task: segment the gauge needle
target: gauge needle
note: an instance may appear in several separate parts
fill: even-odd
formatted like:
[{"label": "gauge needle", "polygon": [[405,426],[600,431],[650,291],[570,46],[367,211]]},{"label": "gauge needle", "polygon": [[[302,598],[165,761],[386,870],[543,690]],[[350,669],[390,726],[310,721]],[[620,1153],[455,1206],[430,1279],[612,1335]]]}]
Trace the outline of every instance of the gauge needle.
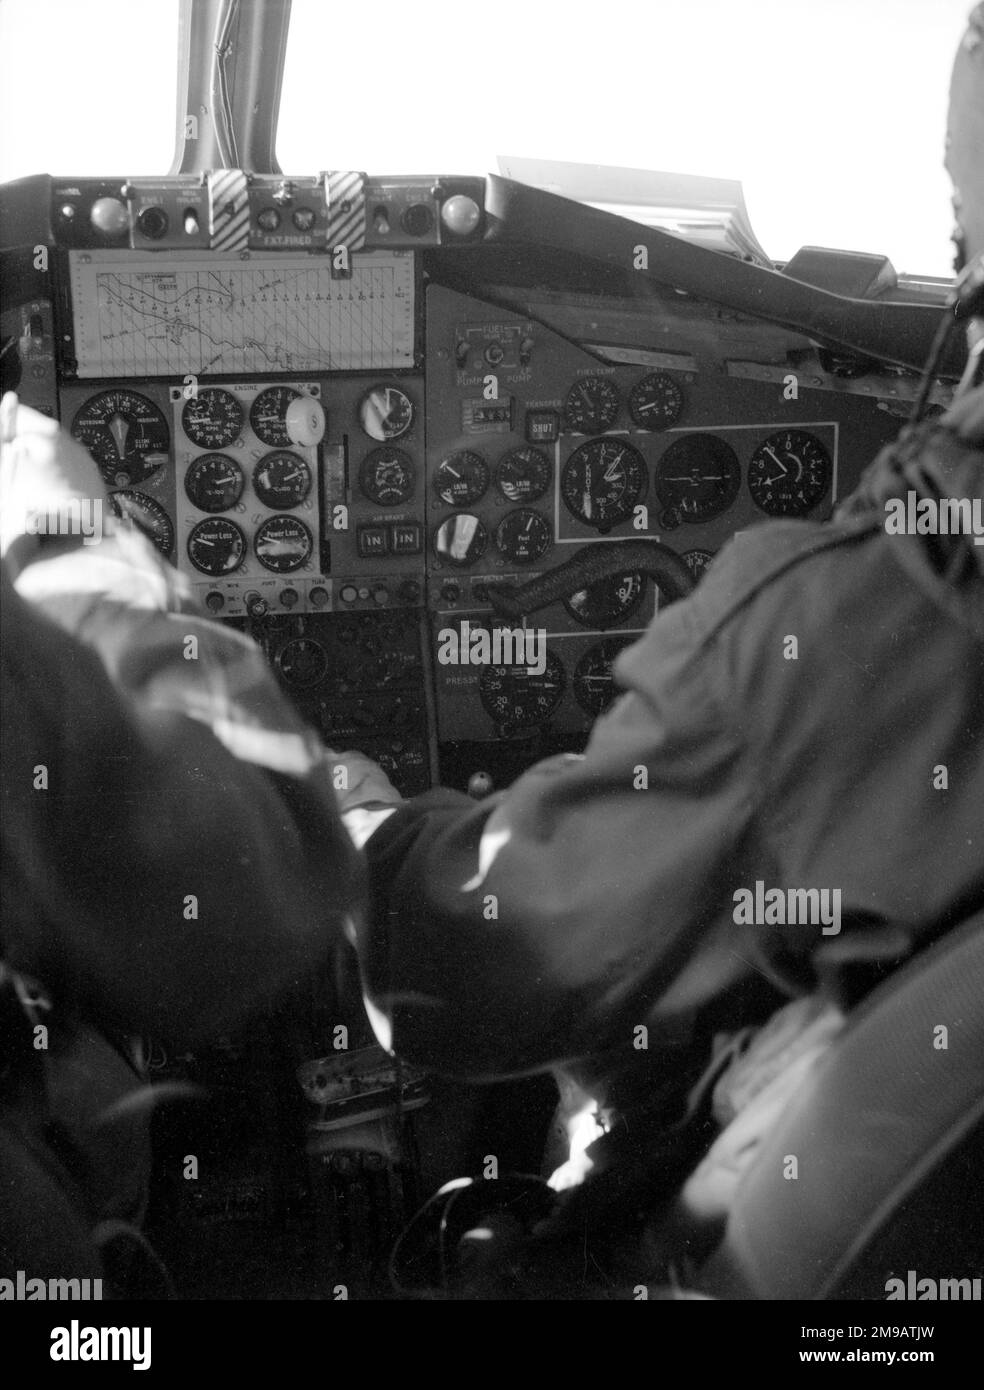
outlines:
[{"label": "gauge needle", "polygon": [[782,461],[770,447],[766,446],[765,452],[771,456],[781,469],[784,475],[788,470]]},{"label": "gauge needle", "polygon": [[112,417],[108,427],[116,445],[118,456],[121,460],[125,458],[126,450],[126,442],[130,426],[125,417],[118,413]]},{"label": "gauge needle", "polygon": [[462,475],[449,465],[445,465],[445,471],[449,473],[454,477],[460,480]]}]

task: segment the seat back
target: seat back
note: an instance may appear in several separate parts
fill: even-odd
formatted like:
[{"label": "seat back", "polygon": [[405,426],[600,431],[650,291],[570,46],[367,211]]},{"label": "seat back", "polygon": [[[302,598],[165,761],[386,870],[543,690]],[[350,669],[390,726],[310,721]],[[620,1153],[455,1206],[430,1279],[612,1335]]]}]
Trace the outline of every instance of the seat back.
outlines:
[{"label": "seat back", "polygon": [[984,914],[983,910],[916,957],[866,998],[760,1151],[738,1189],[720,1245],[702,1268],[696,1287],[715,1297],[757,1299],[885,1299],[888,1279],[980,1277],[984,1270],[984,1207],[980,1195],[984,1139]]}]

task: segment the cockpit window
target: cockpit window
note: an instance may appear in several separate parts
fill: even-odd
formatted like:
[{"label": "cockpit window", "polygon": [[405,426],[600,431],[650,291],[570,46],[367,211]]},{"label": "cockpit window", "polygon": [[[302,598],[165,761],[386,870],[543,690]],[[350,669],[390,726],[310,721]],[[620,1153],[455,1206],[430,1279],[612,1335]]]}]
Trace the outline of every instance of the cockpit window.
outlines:
[{"label": "cockpit window", "polygon": [[179,0],[4,0],[0,6],[0,182],[37,173],[85,175],[125,175],[166,173],[172,162],[175,140]]},{"label": "cockpit window", "polygon": [[496,173],[499,154],[741,179],[752,226],[770,258],[786,261],[804,243],[887,254],[898,271],[949,277],[949,184],[942,167],[946,96],[953,56],[971,0],[746,0],[688,0],[687,4],[608,0],[602,5],[549,5],[523,0],[497,0],[493,6],[434,0],[417,9],[388,0],[364,6],[293,0],[277,154],[285,171],[352,167],[380,173]]}]

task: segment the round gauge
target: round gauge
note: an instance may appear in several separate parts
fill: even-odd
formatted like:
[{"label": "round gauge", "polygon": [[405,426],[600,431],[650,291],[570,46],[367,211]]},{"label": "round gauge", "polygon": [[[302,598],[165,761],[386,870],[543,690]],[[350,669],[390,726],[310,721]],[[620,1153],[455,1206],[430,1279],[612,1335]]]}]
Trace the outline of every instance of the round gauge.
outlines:
[{"label": "round gauge", "polygon": [[434,543],[437,557],[452,565],[462,567],[471,565],[485,553],[488,539],[487,531],[477,516],[469,513],[461,513],[447,519],[436,530]]},{"label": "round gauge", "polygon": [[253,488],[262,505],[281,510],[299,506],[307,497],[312,487],[312,474],[308,465],[299,455],[289,452],[275,452],[265,456],[255,466],[252,477]]},{"label": "round gauge", "polygon": [[519,503],[537,500],[548,490],[551,478],[551,464],[546,455],[536,448],[524,447],[509,451],[497,464],[495,476],[496,485],[503,496],[510,502]]},{"label": "round gauge", "polygon": [[245,417],[243,407],[234,395],[221,388],[210,387],[199,389],[197,396],[187,401],[182,412],[182,424],[185,433],[194,444],[205,449],[215,450],[227,447],[240,435]]},{"label": "round gauge", "polygon": [[112,493],[109,498],[117,517],[134,525],[148,537],[165,558],[170,558],[173,547],[174,533],[172,522],[164,508],[154,499],[139,491],[125,490]]},{"label": "round gauge", "polygon": [[230,574],[238,568],[246,554],[246,536],[236,524],[224,518],[211,518],[197,523],[188,535],[187,552],[192,563],[200,572],[217,577]]},{"label": "round gauge", "polygon": [[310,558],[313,551],[313,537],[305,524],[293,516],[277,516],[268,518],[257,530],[254,537],[254,547],[257,558],[264,567],[278,573],[292,572],[304,565]]},{"label": "round gauge", "polygon": [[292,442],[288,432],[286,417],[287,411],[292,402],[300,397],[300,392],[288,386],[272,386],[259,393],[252,404],[249,417],[252,430],[263,443],[273,448],[288,448]]},{"label": "round gauge", "polygon": [[789,429],[770,435],[754,452],[748,465],[748,486],[753,500],[760,509],[769,515],[795,517],[805,515],[824,497],[830,485],[832,473],[830,456],[824,445],[814,434],[801,430]]},{"label": "round gauge", "polygon": [[410,430],[414,417],[414,406],[408,395],[396,386],[381,385],[375,387],[364,396],[358,408],[359,419],[364,432],[371,438],[380,442],[389,442],[402,436]]},{"label": "round gauge", "polygon": [[87,447],[106,481],[121,488],[143,480],[168,462],[170,434],[164,415],[150,399],[134,391],[112,390],[90,397],[74,416],[71,433]]},{"label": "round gauge", "polygon": [[186,473],[184,483],[186,493],[192,504],[200,510],[211,513],[222,512],[235,506],[241,498],[245,484],[245,477],[239,465],[229,456],[219,453],[202,454],[192,462]]},{"label": "round gauge", "polygon": [[596,630],[608,628],[630,616],[638,606],[645,591],[644,576],[637,571],[602,579],[564,600],[564,607],[574,619],[585,626]]},{"label": "round gauge", "polygon": [[611,428],[618,416],[620,398],[617,386],[613,380],[600,377],[587,377],[578,381],[570,390],[566,399],[564,415],[566,425],[569,430],[589,434],[600,433]]},{"label": "round gauge", "polygon": [[479,694],[484,709],[504,731],[511,731],[544,723],[554,713],[563,695],[565,684],[564,668],[559,658],[548,650],[543,674],[532,673],[529,667],[514,665],[485,667],[479,679]]},{"label": "round gauge", "polygon": [[318,684],[327,672],[328,661],[326,651],[320,643],[310,638],[294,638],[286,643],[277,656],[277,664],[283,679],[288,685],[298,688],[306,688]]},{"label": "round gauge", "polygon": [[681,557],[687,565],[694,577],[695,581],[699,582],[715,557],[715,553],[704,549],[692,549],[682,553]]},{"label": "round gauge", "polygon": [[466,506],[479,500],[486,492],[490,479],[490,470],[483,457],[474,451],[462,450],[451,455],[439,464],[434,475],[434,486],[440,500],[450,506]]},{"label": "round gauge", "polygon": [[631,418],[639,428],[653,431],[664,430],[673,425],[680,416],[683,406],[682,390],[674,378],[663,372],[656,372],[648,375],[634,385],[629,394],[628,402]]},{"label": "round gauge", "polygon": [[509,512],[497,526],[495,533],[496,546],[507,559],[516,564],[529,564],[542,557],[549,548],[552,541],[552,528],[546,518],[532,509],[524,508]]},{"label": "round gauge", "polygon": [[737,496],[741,480],[741,470],[735,452],[725,441],[714,435],[702,433],[691,433],[678,438],[661,457],[655,469],[655,486],[657,494],[664,507],[676,513],[678,521],[699,522],[715,517],[731,506]]},{"label": "round gauge", "polygon": [[619,440],[607,439],[586,443],[573,452],[564,467],[561,482],[561,494],[567,507],[577,519],[605,532],[630,517],[634,506],[646,488],[646,469],[644,457],[632,446]]},{"label": "round gauge", "polygon": [[617,655],[636,639],[612,637],[595,644],[584,653],[576,666],[572,682],[573,693],[578,703],[589,715],[598,716],[612,703],[619,691],[612,674],[612,665]]},{"label": "round gauge", "polygon": [[373,449],[364,459],[360,471],[360,487],[365,496],[378,505],[385,506],[399,505],[408,501],[414,490],[416,476],[413,462],[403,450],[391,447]]}]

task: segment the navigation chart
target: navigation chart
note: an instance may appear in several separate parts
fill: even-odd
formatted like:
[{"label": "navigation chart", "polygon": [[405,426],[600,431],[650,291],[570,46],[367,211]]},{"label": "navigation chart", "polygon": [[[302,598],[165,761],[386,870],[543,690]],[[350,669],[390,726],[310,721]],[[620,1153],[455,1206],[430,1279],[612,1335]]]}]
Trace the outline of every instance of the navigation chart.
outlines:
[{"label": "navigation chart", "polygon": [[287,254],[221,257],[179,252],[162,259],[108,250],[69,253],[78,376],[171,376],[401,368],[413,366],[414,270],[412,251],[353,253],[351,278],[332,278],[329,258]]}]

